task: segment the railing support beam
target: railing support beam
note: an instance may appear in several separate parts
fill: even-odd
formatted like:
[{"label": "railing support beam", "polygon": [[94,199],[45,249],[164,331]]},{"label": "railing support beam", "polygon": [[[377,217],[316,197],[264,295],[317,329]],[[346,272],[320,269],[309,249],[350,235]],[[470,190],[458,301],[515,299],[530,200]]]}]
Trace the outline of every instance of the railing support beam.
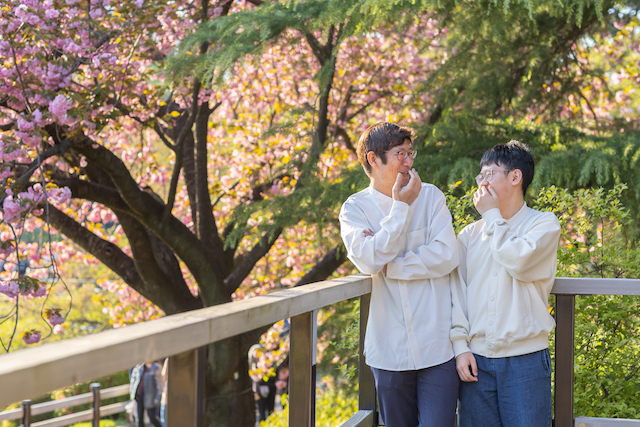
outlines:
[{"label": "railing support beam", "polygon": [[359,411],[371,411],[373,414],[373,426],[378,426],[377,407],[377,403],[374,378],[371,370],[365,362],[364,351],[364,346],[366,326],[368,321],[371,294],[367,294],[360,297],[359,352]]},{"label": "railing support beam", "polygon": [[100,421],[100,412],[101,400],[100,391],[101,387],[100,383],[92,383],[90,387],[91,387],[91,391],[93,399],[92,400],[92,412],[93,410],[92,419],[92,427],[99,427]]},{"label": "railing support beam", "polygon": [[203,388],[204,354],[205,348],[203,347],[169,357],[167,388],[167,427],[177,427],[184,426],[203,427]]},{"label": "railing support beam", "polygon": [[573,399],[574,349],[574,337],[575,321],[574,317],[575,307],[575,295],[570,295],[558,294],[556,297],[556,326],[555,349],[555,427],[573,427],[574,423],[573,414]]},{"label": "railing support beam", "polygon": [[299,427],[315,427],[315,394],[316,372],[316,336],[317,332],[316,325],[316,311],[299,314],[291,318],[290,368],[289,411],[289,425]]},{"label": "railing support beam", "polygon": [[22,419],[22,427],[30,427],[31,425],[31,412],[32,400],[30,399],[26,399],[22,401],[23,416]]}]

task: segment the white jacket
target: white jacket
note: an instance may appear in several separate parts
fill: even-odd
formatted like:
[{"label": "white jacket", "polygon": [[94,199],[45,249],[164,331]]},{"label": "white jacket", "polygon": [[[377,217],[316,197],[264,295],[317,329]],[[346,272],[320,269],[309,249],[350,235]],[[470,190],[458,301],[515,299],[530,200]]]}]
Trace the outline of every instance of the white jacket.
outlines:
[{"label": "white jacket", "polygon": [[456,273],[452,274],[452,321],[451,338],[456,356],[469,351],[489,358],[514,356],[531,353],[548,347],[548,334],[556,324],[548,310],[548,300],[555,278],[557,260],[556,255],[561,230],[559,222],[553,213],[535,211],[525,205],[509,220],[503,219],[498,208],[485,212],[482,219],[466,227],[458,236],[460,263]]},{"label": "white jacket", "polygon": [[[369,316],[365,339],[366,364],[376,368],[394,371],[415,370],[438,365],[453,358],[453,351],[449,336],[451,321],[451,298],[449,273],[458,265],[458,253],[454,231],[444,195],[436,186],[423,183],[420,194],[411,206],[380,193],[371,186],[353,195],[343,204],[340,214],[341,235],[347,249],[348,257],[361,272],[372,275],[372,290]],[[375,236],[365,237],[362,232],[367,229],[374,231]],[[382,268],[387,264],[387,275],[383,275]]]}]

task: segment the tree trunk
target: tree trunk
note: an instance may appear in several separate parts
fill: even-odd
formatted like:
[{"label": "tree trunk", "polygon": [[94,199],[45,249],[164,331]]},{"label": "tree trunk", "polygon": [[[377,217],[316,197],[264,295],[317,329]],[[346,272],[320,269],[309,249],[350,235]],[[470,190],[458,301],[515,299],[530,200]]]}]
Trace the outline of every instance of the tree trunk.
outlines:
[{"label": "tree trunk", "polygon": [[247,373],[249,368],[247,353],[248,349],[244,348],[241,337],[237,336],[211,344],[207,348],[204,378],[205,399],[204,406],[204,427],[255,427],[256,413],[254,396],[251,386],[251,381]]}]

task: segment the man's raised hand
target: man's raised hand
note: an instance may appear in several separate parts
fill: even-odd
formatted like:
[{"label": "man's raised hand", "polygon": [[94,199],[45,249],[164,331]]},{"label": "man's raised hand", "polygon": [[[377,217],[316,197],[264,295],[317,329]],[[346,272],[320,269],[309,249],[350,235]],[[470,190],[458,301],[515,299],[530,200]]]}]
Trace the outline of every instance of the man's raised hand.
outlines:
[{"label": "man's raised hand", "polygon": [[499,198],[495,191],[492,187],[488,186],[480,186],[473,196],[473,202],[478,212],[482,215],[487,211],[493,208],[499,208]]},{"label": "man's raised hand", "polygon": [[395,184],[392,189],[392,198],[395,200],[402,201],[410,205],[416,200],[421,190],[422,184],[419,176],[415,169],[410,169],[409,174],[410,178],[408,183],[404,186],[402,185],[403,179],[402,174],[398,173]]}]

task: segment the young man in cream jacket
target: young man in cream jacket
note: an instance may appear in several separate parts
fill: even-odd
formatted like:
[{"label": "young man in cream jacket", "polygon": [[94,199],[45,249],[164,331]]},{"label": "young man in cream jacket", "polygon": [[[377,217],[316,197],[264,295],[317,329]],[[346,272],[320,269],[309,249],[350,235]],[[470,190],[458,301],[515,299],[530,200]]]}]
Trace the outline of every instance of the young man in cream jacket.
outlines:
[{"label": "young man in cream jacket", "polygon": [[452,323],[451,338],[456,356],[456,368],[461,379],[459,415],[461,427],[546,427],[551,426],[551,368],[547,336],[556,324],[548,310],[548,300],[556,274],[556,255],[561,229],[554,213],[535,211],[525,204],[524,195],[534,176],[534,162],[527,145],[517,141],[493,146],[481,159],[481,172],[476,178],[479,187],[472,200],[482,219],[466,227],[458,236],[460,265],[452,283]]},{"label": "young man in cream jacket", "polygon": [[377,390],[381,421],[388,427],[433,427],[452,426],[454,422],[459,383],[449,331],[451,324],[451,307],[450,274],[458,264],[458,250],[451,217],[443,193],[435,186],[421,182],[417,173],[412,167],[416,153],[411,142],[412,130],[391,123],[379,123],[364,131],[357,145],[358,157],[370,179],[370,186],[348,198],[340,212],[341,233],[349,258],[361,272],[372,275],[371,302],[365,340],[366,363],[372,368]]}]

